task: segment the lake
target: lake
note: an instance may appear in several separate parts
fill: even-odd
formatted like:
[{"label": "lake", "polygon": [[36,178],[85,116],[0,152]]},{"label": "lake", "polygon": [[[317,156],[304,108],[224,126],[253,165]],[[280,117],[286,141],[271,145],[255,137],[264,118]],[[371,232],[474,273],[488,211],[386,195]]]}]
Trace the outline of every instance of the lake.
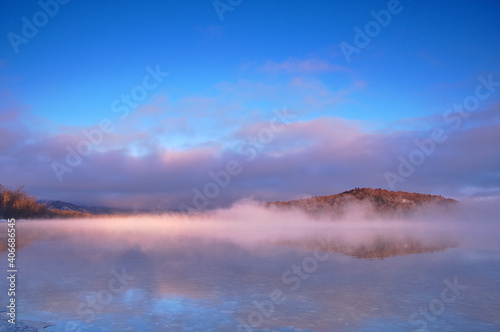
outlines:
[{"label": "lake", "polygon": [[[495,213],[479,215],[476,209],[445,220],[429,220],[429,215],[415,217],[410,220],[367,220],[356,217],[339,222],[312,220],[297,212],[279,213],[249,206],[242,206],[195,217],[169,215],[80,220],[47,220],[17,221],[17,308],[18,320],[44,321],[55,325],[44,330],[53,331],[500,331],[500,247]],[[0,279],[0,298],[3,308],[7,301],[7,278]],[[3,248],[0,258],[6,265],[7,253]],[[2,222],[2,235],[6,227]],[[480,219],[470,220],[475,215]]]}]

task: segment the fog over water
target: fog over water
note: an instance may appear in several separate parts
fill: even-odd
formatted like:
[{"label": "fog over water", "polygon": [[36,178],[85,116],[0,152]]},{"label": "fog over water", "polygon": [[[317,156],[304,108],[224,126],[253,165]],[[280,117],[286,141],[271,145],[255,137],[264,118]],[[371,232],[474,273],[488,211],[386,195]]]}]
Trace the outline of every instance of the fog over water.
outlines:
[{"label": "fog over water", "polygon": [[[499,206],[497,201],[470,200],[446,210],[429,207],[407,216],[374,217],[367,206],[350,206],[341,219],[332,220],[327,217],[312,217],[300,211],[268,209],[253,201],[242,201],[229,208],[193,215],[168,214],[70,220],[47,220],[19,221],[17,225],[18,259],[19,319],[50,322],[56,324],[47,331],[263,331],[415,331],[420,328],[432,331],[497,331],[499,322],[500,279]],[[440,298],[446,281],[467,286],[448,303]],[[3,305],[8,298],[2,292],[0,300]],[[2,250],[0,259],[6,259],[6,252]],[[0,287],[6,286],[6,280],[0,280]]]},{"label": "fog over water", "polygon": [[[297,209],[285,210],[264,207],[258,203],[250,201],[242,201],[234,204],[231,208],[215,210],[204,213],[188,215],[177,214],[147,215],[120,217],[60,220],[44,220],[21,223],[20,228],[29,225],[29,230],[38,229],[35,223],[42,222],[44,226],[57,226],[59,232],[73,232],[77,230],[82,232],[95,231],[118,235],[128,235],[119,239],[123,244],[135,241],[131,233],[138,234],[202,237],[221,239],[227,239],[239,244],[257,244],[287,239],[296,239],[312,234],[322,234],[337,235],[349,242],[362,242],[368,237],[374,234],[409,234],[424,238],[444,237],[457,240],[462,244],[485,246],[495,239],[493,229],[498,229],[500,225],[498,219],[500,208],[500,201],[471,201],[457,205],[447,209],[441,209],[433,207],[419,209],[409,215],[389,216],[374,216],[366,206],[356,205],[346,208],[343,217],[333,219],[327,215],[311,216]],[[145,247],[152,245],[150,242],[142,243],[136,243]],[[491,245],[499,242],[493,241]]]}]

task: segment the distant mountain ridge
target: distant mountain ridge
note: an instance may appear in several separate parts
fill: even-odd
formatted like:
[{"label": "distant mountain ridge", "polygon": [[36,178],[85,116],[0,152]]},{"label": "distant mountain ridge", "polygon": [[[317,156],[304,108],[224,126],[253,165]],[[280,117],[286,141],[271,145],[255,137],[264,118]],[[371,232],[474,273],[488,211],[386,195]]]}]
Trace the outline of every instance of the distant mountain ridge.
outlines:
[{"label": "distant mountain ridge", "polygon": [[398,212],[410,212],[426,204],[434,204],[438,206],[446,206],[459,202],[453,199],[445,198],[439,195],[434,195],[404,192],[400,191],[390,191],[382,189],[360,188],[356,188],[339,194],[324,196],[319,196],[303,199],[287,201],[280,201],[270,202],[266,204],[267,207],[286,208],[299,208],[310,214],[316,215],[324,213],[332,213],[336,215],[341,214],[343,209],[351,204],[360,203],[370,203],[376,214],[386,214]]},{"label": "distant mountain ridge", "polygon": [[48,209],[53,210],[72,211],[79,212],[96,215],[105,214],[132,214],[145,211],[138,211],[130,209],[124,209],[105,207],[94,207],[82,206],[71,203],[58,200],[45,200],[37,200],[38,204],[45,205]]},{"label": "distant mountain ridge", "polygon": [[64,211],[75,211],[85,213],[91,213],[87,208],[70,203],[57,200],[38,200],[37,203],[43,205],[44,205],[49,209],[56,209]]}]

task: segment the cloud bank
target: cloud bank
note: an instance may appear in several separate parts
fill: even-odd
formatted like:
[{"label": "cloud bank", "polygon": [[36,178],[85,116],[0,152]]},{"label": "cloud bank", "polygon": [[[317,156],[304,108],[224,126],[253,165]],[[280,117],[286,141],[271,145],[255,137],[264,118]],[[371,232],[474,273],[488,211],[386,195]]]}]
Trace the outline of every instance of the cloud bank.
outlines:
[{"label": "cloud bank", "polygon": [[[204,194],[209,201],[203,208],[226,206],[244,197],[252,197],[258,200],[285,200],[313,195],[327,195],[357,187],[389,188],[384,172],[397,172],[400,161],[399,156],[407,157],[416,148],[415,140],[422,140],[430,135],[430,130],[368,131],[359,122],[335,117],[324,117],[302,121],[296,114],[282,120],[271,111],[267,121],[257,121],[237,126],[225,135],[225,144],[207,141],[199,144],[173,148],[165,146],[158,138],[157,133],[161,125],[149,124],[134,128],[128,124],[104,136],[101,144],[93,147],[92,153],[82,158],[82,162],[70,172],[65,173],[63,182],[59,182],[51,166],[54,161],[63,163],[68,155],[67,146],[75,148],[84,137],[83,130],[90,132],[96,128],[60,128],[55,133],[29,124],[30,113],[18,106],[12,106],[2,114],[1,149],[1,180],[3,184],[15,186],[26,184],[26,189],[44,198],[58,199],[91,205],[108,205],[116,207],[151,208],[177,208],[182,204],[193,206],[198,191]],[[500,139],[500,105],[495,105],[491,110],[473,113],[459,130],[451,131],[441,125],[449,137],[403,182],[397,183],[396,190],[441,194],[454,197],[469,196],[496,196],[500,194],[500,155],[497,150]],[[238,172],[226,179],[220,173],[226,172],[229,164],[237,167]],[[228,183],[217,188],[209,186],[207,195],[204,187],[209,183],[217,183],[217,173],[221,182]],[[140,119],[144,112],[151,114],[152,105],[134,115]],[[435,126],[434,119],[428,119],[428,128]],[[280,110],[281,114],[292,114],[295,112]]]}]

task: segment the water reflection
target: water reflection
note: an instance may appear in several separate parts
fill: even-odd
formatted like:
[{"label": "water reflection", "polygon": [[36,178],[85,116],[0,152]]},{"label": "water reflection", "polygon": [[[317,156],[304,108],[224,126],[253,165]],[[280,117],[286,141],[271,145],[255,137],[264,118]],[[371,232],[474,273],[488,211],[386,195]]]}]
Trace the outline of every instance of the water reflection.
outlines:
[{"label": "water reflection", "polygon": [[[500,254],[497,247],[486,251],[463,247],[458,236],[440,232],[440,228],[425,229],[401,224],[396,227],[359,223],[355,225],[314,223],[306,225],[294,223],[293,217],[286,226],[278,220],[276,225],[245,222],[233,223],[202,217],[188,221],[169,216],[153,218],[75,221],[35,221],[18,223],[19,255],[19,318],[48,321],[57,325],[46,329],[50,331],[259,331],[267,329],[274,331],[410,331],[418,329],[424,320],[430,330],[495,331],[499,325],[500,271]],[[423,315],[410,320],[411,315],[441,296],[444,280],[455,280],[468,287],[453,303],[448,303],[438,319],[428,320]],[[0,299],[5,304],[6,294],[1,292]],[[354,259],[350,256],[383,259]],[[0,286],[5,290],[6,282],[2,280]],[[227,219],[235,217],[228,212]]]}]

